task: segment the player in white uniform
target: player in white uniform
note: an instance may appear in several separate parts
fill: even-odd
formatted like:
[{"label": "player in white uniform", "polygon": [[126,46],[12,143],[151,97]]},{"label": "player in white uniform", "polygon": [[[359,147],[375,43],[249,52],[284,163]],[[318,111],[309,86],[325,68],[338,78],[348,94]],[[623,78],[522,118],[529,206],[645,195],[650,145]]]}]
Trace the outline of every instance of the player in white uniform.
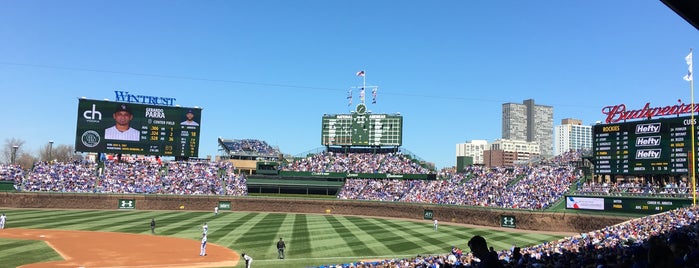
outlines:
[{"label": "player in white uniform", "polygon": [[252,257],[251,257],[245,253],[243,253],[242,256],[245,261],[246,265],[245,267],[248,268],[250,268],[253,261]]},{"label": "player in white uniform", "polygon": [[438,220],[436,219],[434,219],[434,224],[433,222],[434,227],[434,231],[437,231],[438,229]]},{"label": "player in white uniform", "polygon": [[203,233],[202,235],[200,251],[200,256],[206,256],[206,249],[207,237],[206,233]]},{"label": "player in white uniform", "polygon": [[4,214],[3,212],[0,216],[0,229],[4,229],[5,228],[6,218],[5,212]]},{"label": "player in white uniform", "polygon": [[214,213],[216,217],[218,214],[219,209],[217,205],[214,209]]},{"label": "player in white uniform", "polygon": [[202,225],[203,233],[203,234],[208,235],[208,226],[206,222],[205,222],[203,226]]}]

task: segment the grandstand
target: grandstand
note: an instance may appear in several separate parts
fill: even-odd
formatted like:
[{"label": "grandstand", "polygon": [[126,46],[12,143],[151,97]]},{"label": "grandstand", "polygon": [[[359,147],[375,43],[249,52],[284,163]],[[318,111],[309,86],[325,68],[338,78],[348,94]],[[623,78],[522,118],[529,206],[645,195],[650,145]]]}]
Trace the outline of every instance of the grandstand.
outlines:
[{"label": "grandstand", "polygon": [[[265,141],[254,139],[228,139],[218,138],[219,150],[219,160],[232,163],[238,171],[248,174],[256,174],[257,169],[268,171],[275,170],[278,163],[282,157],[279,148],[271,146]],[[276,174],[276,172],[262,172],[266,174]]]}]

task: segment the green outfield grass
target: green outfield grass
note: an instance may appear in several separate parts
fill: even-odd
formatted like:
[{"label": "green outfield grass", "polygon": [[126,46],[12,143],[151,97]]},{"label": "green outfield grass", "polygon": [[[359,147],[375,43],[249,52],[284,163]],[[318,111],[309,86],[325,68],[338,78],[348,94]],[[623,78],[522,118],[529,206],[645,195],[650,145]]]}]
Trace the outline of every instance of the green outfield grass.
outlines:
[{"label": "green outfield grass", "polygon": [[[211,212],[165,211],[43,210],[1,209],[8,217],[7,228],[82,230],[150,234],[149,221],[154,217],[157,222],[156,234],[198,240],[199,241],[202,223],[207,222],[209,226],[209,241],[232,249],[240,253],[245,252],[254,257],[254,267],[302,267],[316,265],[345,263],[365,259],[383,259],[413,257],[419,254],[447,254],[453,245],[468,251],[466,243],[474,235],[483,235],[495,249],[508,249],[514,244],[525,246],[555,240],[561,236],[464,227],[442,223],[437,231],[432,230],[432,221],[413,221],[392,219],[329,215],[240,212],[224,212],[215,217]],[[11,267],[41,261],[61,259],[42,242],[0,239],[0,260],[13,260]],[[287,243],[287,259],[278,261],[275,244],[281,236]],[[199,249],[193,249],[193,254],[197,254]],[[244,267],[243,262],[237,267]]]},{"label": "green outfield grass", "polygon": [[2,260],[0,266],[5,267],[16,267],[21,265],[39,262],[53,261],[62,260],[62,258],[50,247],[43,241],[4,239],[0,239],[0,260]]}]

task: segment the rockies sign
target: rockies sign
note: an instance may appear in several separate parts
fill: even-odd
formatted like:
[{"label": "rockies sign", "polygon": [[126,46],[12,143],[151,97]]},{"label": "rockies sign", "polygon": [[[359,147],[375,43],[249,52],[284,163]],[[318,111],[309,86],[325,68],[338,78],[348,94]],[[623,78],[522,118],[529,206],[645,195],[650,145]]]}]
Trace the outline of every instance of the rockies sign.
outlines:
[{"label": "rockies sign", "polygon": [[501,227],[512,228],[516,228],[516,220],[515,216],[507,215],[501,215],[501,222],[500,220]]},{"label": "rockies sign", "polygon": [[135,209],[136,203],[134,199],[119,199],[118,202],[118,209]]}]

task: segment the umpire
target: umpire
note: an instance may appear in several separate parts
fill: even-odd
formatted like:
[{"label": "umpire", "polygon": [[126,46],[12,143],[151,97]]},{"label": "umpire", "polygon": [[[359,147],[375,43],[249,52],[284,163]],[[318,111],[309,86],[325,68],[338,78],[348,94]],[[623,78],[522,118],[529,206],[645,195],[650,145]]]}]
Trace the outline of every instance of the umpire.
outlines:
[{"label": "umpire", "polygon": [[285,244],[285,243],[281,237],[277,243],[278,255],[279,260],[280,259],[284,259],[285,257],[284,251],[286,247]]}]

